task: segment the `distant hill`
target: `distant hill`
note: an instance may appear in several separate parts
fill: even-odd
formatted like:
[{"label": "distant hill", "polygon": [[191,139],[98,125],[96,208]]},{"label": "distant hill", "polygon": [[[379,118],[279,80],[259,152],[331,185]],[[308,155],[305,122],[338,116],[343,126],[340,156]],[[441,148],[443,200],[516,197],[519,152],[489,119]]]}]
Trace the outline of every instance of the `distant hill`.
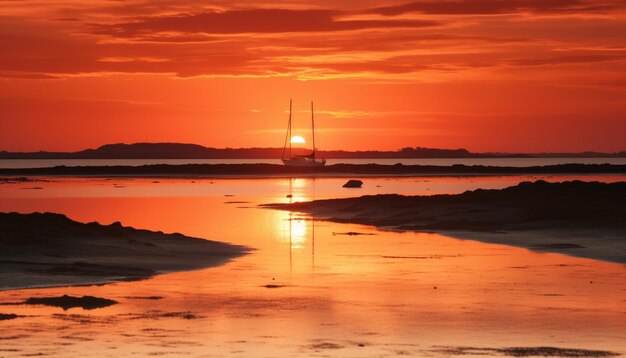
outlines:
[{"label": "distant hill", "polygon": [[[169,143],[137,143],[133,144],[108,144],[95,149],[91,149],[75,152],[14,152],[0,151],[0,159],[279,159],[282,155],[283,148],[214,148],[193,144]],[[350,159],[413,158],[509,158],[552,157],[556,158],[571,157],[599,158],[604,157],[626,157],[626,151],[615,153],[600,153],[594,152],[572,153],[536,153],[532,154],[516,153],[473,153],[465,149],[441,149],[417,147],[413,148],[409,147],[394,151],[319,151],[319,156],[330,159]],[[307,153],[305,149],[294,149],[294,153]]]}]

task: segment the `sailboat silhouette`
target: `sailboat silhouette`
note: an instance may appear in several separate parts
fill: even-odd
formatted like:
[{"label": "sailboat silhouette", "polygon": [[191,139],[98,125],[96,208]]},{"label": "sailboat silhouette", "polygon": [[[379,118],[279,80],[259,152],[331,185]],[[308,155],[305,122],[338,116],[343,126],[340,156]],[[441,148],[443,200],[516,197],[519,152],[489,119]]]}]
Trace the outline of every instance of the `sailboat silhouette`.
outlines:
[{"label": "sailboat silhouette", "polygon": [[317,160],[317,150],[315,144],[315,127],[313,101],[311,104],[311,113],[312,135],[313,146],[312,153],[305,155],[293,155],[292,152],[291,138],[292,130],[292,100],[290,100],[290,105],[288,125],[286,136],[281,159],[285,166],[308,167],[320,167],[326,165],[326,160],[324,159]]}]

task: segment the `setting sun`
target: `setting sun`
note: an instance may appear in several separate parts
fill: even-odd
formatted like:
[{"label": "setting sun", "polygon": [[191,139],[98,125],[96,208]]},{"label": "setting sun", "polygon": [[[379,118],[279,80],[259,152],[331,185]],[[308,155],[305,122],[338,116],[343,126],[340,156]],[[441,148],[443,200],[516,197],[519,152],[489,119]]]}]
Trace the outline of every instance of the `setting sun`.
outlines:
[{"label": "setting sun", "polygon": [[305,139],[301,136],[292,136],[290,142],[293,144],[304,144],[306,143]]}]

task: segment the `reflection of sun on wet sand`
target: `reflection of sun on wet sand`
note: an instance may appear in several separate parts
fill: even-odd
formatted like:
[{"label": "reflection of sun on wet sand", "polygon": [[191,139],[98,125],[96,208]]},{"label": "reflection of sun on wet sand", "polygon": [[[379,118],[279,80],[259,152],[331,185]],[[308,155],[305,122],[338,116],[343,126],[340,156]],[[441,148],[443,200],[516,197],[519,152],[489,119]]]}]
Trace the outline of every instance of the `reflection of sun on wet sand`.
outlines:
[{"label": "reflection of sun on wet sand", "polygon": [[167,234],[125,227],[118,223],[103,225],[96,223],[83,224],[73,221],[62,215],[49,213],[39,214],[0,213],[0,263],[0,289],[73,285],[142,279],[161,273],[196,269],[219,265],[245,253],[246,247],[188,237],[180,234]]},{"label": "reflection of sun on wet sand", "polygon": [[310,213],[317,217],[337,222],[356,223],[403,230],[448,232],[457,237],[521,246],[536,250],[554,251],[580,256],[626,263],[626,183],[573,182],[553,183],[538,181],[533,183],[527,182],[500,190],[476,190],[457,195],[414,196],[388,195],[365,196],[356,198],[321,200],[290,204],[270,204],[266,207]]}]

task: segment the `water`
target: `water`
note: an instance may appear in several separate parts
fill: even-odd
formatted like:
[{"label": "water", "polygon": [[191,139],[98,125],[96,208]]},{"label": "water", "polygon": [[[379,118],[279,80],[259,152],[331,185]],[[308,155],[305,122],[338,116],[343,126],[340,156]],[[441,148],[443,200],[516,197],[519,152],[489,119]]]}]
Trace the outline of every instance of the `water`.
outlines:
[{"label": "water", "polygon": [[[367,164],[372,163],[390,165],[401,163],[405,165],[430,165],[449,166],[453,164],[520,167],[552,165],[573,163],[584,164],[617,164],[626,165],[626,158],[473,158],[459,159],[455,158],[425,159],[397,159],[328,159],[327,165],[343,163],[358,164]],[[0,159],[0,168],[35,168],[61,166],[113,166],[117,165],[130,166],[135,166],[159,164],[170,164],[174,165],[191,164],[237,164],[252,163],[283,164],[279,159],[91,159],[87,160],[75,159],[58,160],[54,159],[38,159],[18,160]]]},{"label": "water", "polygon": [[[626,268],[622,265],[453,238],[435,234],[387,232],[364,226],[306,220],[300,214],[257,208],[257,204],[383,193],[419,194],[456,193],[475,188],[500,188],[525,180],[543,179],[553,181],[578,179],[574,176],[431,178],[368,178],[363,189],[341,189],[344,179],[221,179],[213,180],[79,179],[51,179],[47,182],[8,184],[0,185],[0,211],[49,211],[63,213],[78,221],[97,221],[106,224],[119,220],[125,225],[247,245],[257,250],[221,267],[163,275],[148,280],[99,286],[0,291],[0,303],[17,301],[34,296],[69,295],[91,295],[118,300],[118,305],[90,311],[32,306],[0,306],[0,312],[27,315],[13,321],[0,321],[0,356],[10,357],[41,354],[55,357],[184,356],[221,357],[226,355],[246,357],[305,356],[448,356],[443,347],[471,346],[476,347],[549,346],[612,350],[626,354]],[[625,176],[591,176],[584,179],[607,181],[625,181]],[[332,233],[356,231],[377,235],[351,237]],[[160,300],[139,299],[148,296],[162,296]],[[284,286],[279,288],[265,288],[268,284]],[[227,204],[228,200],[248,203]]]}]

